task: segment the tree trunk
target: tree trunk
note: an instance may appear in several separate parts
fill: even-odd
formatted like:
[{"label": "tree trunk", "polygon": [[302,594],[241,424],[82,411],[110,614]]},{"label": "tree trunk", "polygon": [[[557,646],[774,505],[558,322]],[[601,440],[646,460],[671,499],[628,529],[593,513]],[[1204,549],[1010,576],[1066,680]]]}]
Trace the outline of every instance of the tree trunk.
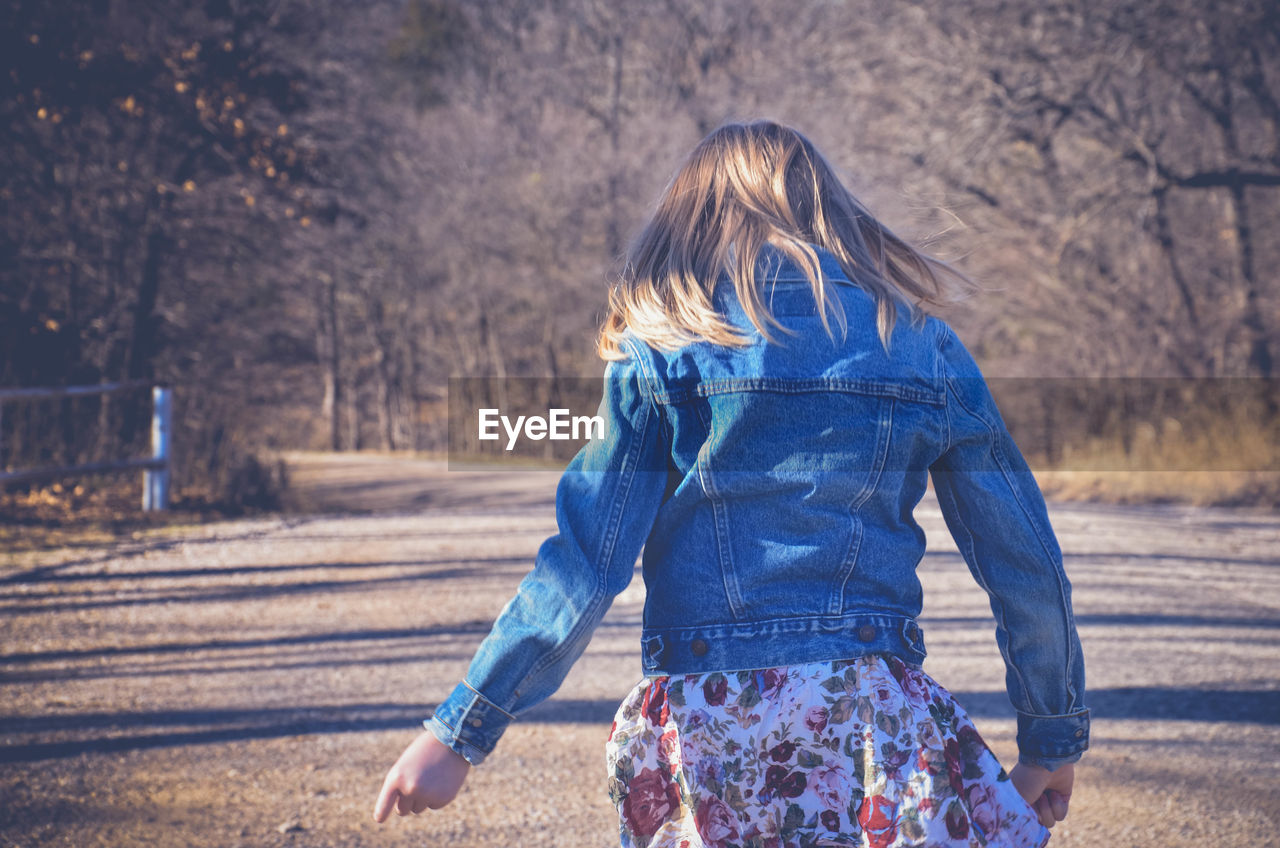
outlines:
[{"label": "tree trunk", "polygon": [[406,336],[407,356],[404,390],[405,413],[404,418],[404,444],[410,450],[419,450],[423,447],[419,443],[420,433],[418,425],[419,376],[418,361],[420,355],[418,337],[418,333],[412,331]]},{"label": "tree trunk", "polygon": [[1247,360],[1254,375],[1267,379],[1272,377],[1273,361],[1267,329],[1263,316],[1262,298],[1256,273],[1252,235],[1245,184],[1238,183],[1231,188],[1232,213],[1238,261],[1244,290],[1244,310],[1242,321],[1248,334],[1249,355]]},{"label": "tree trunk", "polygon": [[380,447],[385,451],[393,449],[394,441],[392,430],[392,392],[390,386],[391,378],[387,363],[388,357],[382,346],[384,340],[381,333],[375,333],[375,342],[374,361],[376,378],[375,383],[375,406],[377,410],[377,418]]},{"label": "tree trunk", "polygon": [[342,352],[337,301],[337,279],[328,273],[321,273],[320,278],[324,284],[318,304],[318,330],[324,392],[322,402],[321,416],[329,423],[329,444],[332,451],[342,451],[342,411],[345,395],[341,372],[341,358]]},{"label": "tree trunk", "polygon": [[478,326],[482,346],[488,355],[492,369],[493,389],[492,396],[496,399],[499,409],[507,410],[508,406],[508,396],[506,382],[507,375],[504,355],[496,333],[490,325],[485,307],[481,305],[479,313]]},{"label": "tree trunk", "polygon": [[622,176],[620,172],[621,164],[621,107],[623,72],[623,40],[620,33],[613,36],[613,70],[609,127],[612,166],[608,178],[608,213],[606,229],[606,246],[609,262],[622,254],[623,244],[620,202]]},{"label": "tree trunk", "polygon": [[[129,343],[125,379],[155,379],[155,360],[158,355],[158,341],[159,319],[156,313],[162,264],[169,242],[162,228],[162,222],[168,203],[163,201],[149,218],[137,294],[132,313],[132,328]],[[149,423],[150,413],[146,403],[140,400],[124,405],[121,437],[126,448],[135,447],[140,434]]]},{"label": "tree trunk", "polygon": [[[544,325],[543,343],[546,354],[548,368],[546,400],[548,409],[561,408],[563,403],[563,395],[560,384],[558,360],[555,349],[554,320],[549,316]],[[544,444],[544,458],[553,459],[555,445],[549,438]]]}]

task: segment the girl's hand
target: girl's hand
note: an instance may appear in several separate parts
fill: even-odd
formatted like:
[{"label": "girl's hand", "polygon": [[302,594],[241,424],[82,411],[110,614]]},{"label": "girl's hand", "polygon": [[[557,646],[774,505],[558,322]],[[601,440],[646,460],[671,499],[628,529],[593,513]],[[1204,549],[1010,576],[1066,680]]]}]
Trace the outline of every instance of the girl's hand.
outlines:
[{"label": "girl's hand", "polygon": [[430,731],[424,731],[405,750],[386,776],[373,812],[374,821],[384,822],[394,807],[399,816],[421,813],[425,809],[438,809],[450,803],[457,795],[470,769],[470,765],[465,759],[442,743]]},{"label": "girl's hand", "polygon": [[1043,825],[1050,828],[1067,816],[1074,778],[1074,766],[1070,763],[1052,771],[1040,766],[1020,763],[1010,771],[1010,778],[1019,792],[1034,809]]}]

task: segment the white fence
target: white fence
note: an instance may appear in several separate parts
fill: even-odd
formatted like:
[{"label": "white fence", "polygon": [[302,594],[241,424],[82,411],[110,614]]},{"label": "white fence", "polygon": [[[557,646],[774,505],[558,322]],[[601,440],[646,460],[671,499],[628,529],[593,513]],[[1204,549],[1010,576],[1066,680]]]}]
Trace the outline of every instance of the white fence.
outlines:
[{"label": "white fence", "polygon": [[[152,386],[153,405],[151,435],[151,456],[147,458],[129,458],[70,466],[0,471],[0,486],[9,483],[60,478],[141,468],[144,473],[142,506],[144,510],[164,510],[168,506],[170,478],[171,388]],[[74,387],[7,389],[0,390],[0,416],[5,402],[11,400],[59,398],[93,394],[105,394],[149,385],[144,381],[128,381],[124,382]]]}]

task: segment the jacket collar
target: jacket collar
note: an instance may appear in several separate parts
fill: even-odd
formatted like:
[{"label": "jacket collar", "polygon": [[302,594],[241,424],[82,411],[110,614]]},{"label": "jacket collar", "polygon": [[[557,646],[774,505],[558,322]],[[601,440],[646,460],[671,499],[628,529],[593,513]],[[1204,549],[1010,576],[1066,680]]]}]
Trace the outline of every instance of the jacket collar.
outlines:
[{"label": "jacket collar", "polygon": [[[802,268],[776,247],[766,244],[761,250],[756,263],[756,279],[762,283],[787,283],[802,282],[807,284],[808,280]],[[852,284],[833,253],[816,245],[811,245],[818,257],[821,269],[825,277],[832,282]]]}]

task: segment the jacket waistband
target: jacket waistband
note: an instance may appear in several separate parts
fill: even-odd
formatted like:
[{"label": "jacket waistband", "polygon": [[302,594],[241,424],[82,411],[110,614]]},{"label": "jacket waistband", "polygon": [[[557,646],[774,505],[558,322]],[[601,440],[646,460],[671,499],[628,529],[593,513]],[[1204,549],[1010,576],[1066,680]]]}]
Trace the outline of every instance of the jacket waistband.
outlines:
[{"label": "jacket waistband", "polygon": [[921,629],[914,618],[884,613],[856,613],[843,616],[824,616],[767,620],[761,622],[669,628],[645,625],[642,635],[642,665],[646,676],[655,676],[766,668],[827,660],[848,659],[875,653],[890,653],[918,667],[926,655]]}]

